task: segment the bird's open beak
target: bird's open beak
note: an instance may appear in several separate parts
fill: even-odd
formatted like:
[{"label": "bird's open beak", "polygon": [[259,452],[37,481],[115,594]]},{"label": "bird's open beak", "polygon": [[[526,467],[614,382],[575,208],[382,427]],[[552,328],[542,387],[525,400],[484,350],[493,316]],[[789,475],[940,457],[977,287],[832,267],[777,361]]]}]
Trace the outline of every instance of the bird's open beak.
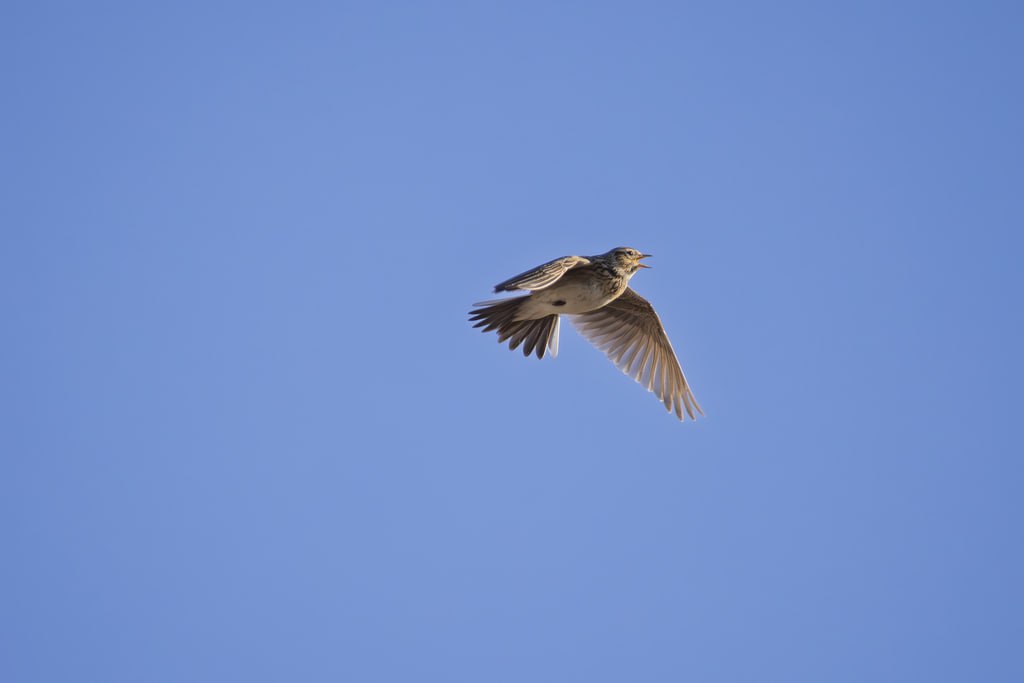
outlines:
[{"label": "bird's open beak", "polygon": [[641,268],[650,268],[651,266],[644,264],[639,262],[639,260],[651,257],[653,255],[649,254],[643,254],[638,257],[638,261],[637,266]]}]

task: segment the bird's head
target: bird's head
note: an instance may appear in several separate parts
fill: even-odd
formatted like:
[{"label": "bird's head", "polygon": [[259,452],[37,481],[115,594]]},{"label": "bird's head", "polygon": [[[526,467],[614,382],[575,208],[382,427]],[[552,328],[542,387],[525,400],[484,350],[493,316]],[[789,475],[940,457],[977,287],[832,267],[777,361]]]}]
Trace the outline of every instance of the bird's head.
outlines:
[{"label": "bird's head", "polygon": [[649,268],[649,266],[640,261],[651,256],[629,247],[617,247],[606,254],[616,268],[620,269],[629,275],[633,275],[641,268]]}]

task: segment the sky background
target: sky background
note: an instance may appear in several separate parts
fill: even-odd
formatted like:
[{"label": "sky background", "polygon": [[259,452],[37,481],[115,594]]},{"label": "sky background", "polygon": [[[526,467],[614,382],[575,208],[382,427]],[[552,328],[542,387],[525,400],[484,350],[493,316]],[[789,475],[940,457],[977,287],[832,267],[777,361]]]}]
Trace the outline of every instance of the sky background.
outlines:
[{"label": "sky background", "polygon": [[[1024,9],[1014,2],[368,3],[10,3],[1,9],[0,294],[4,319],[0,365],[0,679],[7,681],[1024,681],[1021,389]],[[559,255],[600,253],[621,244],[656,255],[632,286],[656,305],[707,418],[682,425],[565,324],[558,359],[523,359],[470,327],[465,313],[500,280]]]}]

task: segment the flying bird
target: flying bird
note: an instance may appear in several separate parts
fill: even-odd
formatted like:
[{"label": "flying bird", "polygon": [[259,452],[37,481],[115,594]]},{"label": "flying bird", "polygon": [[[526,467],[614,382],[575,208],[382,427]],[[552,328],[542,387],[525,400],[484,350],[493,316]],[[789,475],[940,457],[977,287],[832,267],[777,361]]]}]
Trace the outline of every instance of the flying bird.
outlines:
[{"label": "flying bird", "polygon": [[579,332],[626,373],[655,393],[669,411],[685,422],[684,411],[692,419],[703,413],[690,388],[661,322],[652,305],[627,285],[640,268],[650,268],[641,260],[652,256],[628,247],[619,247],[597,256],[565,256],[505,280],[494,287],[495,292],[529,291],[525,296],[476,303],[469,319],[484,332],[497,331],[499,343],[509,342],[509,348],[513,350],[522,345],[524,355],[543,358],[547,350],[553,356],[557,356],[560,315],[568,315]]}]

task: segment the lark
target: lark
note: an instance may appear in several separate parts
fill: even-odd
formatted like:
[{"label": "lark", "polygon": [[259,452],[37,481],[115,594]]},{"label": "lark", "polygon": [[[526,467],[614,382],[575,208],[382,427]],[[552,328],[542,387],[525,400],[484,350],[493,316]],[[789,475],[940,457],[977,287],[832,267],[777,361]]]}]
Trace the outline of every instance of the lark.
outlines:
[{"label": "lark", "polygon": [[603,254],[592,256],[565,256],[505,280],[494,287],[494,292],[528,291],[525,296],[475,303],[469,319],[484,332],[497,331],[499,344],[507,341],[512,351],[522,345],[524,355],[543,358],[548,351],[552,357],[557,355],[561,315],[568,315],[577,330],[623,371],[656,395],[668,410],[684,421],[704,414],[691,390],[662,324],[652,305],[628,286],[631,278],[642,268],[649,268],[642,260],[651,256],[629,247],[617,247]]}]

